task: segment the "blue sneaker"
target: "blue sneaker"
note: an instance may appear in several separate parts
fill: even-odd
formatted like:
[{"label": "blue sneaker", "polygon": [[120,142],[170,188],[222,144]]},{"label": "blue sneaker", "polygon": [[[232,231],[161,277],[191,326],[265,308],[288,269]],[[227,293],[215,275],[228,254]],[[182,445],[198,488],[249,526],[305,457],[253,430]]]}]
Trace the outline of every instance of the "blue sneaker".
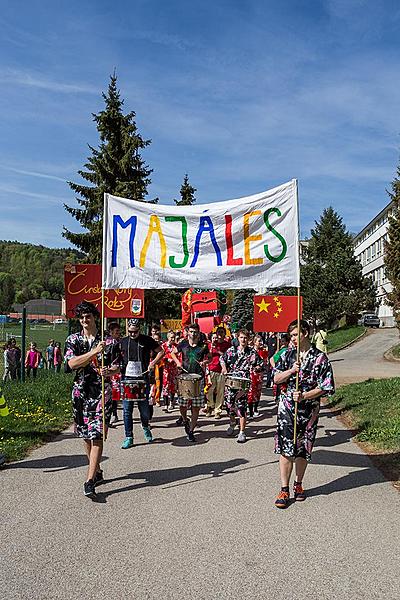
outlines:
[{"label": "blue sneaker", "polygon": [[154,440],[153,439],[151,431],[149,427],[143,427],[143,430],[144,436],[147,442],[150,443]]},{"label": "blue sneaker", "polygon": [[127,449],[133,447],[133,437],[126,437],[124,441],[121,446],[122,449]]}]

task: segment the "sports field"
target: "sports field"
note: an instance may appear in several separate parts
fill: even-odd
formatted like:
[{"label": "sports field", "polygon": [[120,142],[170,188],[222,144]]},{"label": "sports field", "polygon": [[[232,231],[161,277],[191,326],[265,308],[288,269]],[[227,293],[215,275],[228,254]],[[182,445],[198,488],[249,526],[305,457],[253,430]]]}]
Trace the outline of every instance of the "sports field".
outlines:
[{"label": "sports field", "polygon": [[[65,324],[35,324],[27,323],[26,334],[26,349],[28,349],[30,342],[36,342],[38,349],[42,351],[43,355],[50,339],[52,339],[57,342],[60,342],[62,350],[64,349],[64,344],[68,331],[68,326]],[[15,337],[17,341],[17,345],[21,347],[21,342],[22,328],[21,324],[8,323],[0,325],[0,343],[2,348],[9,337]],[[0,375],[2,379],[4,369],[4,361],[1,355],[0,362]]]}]

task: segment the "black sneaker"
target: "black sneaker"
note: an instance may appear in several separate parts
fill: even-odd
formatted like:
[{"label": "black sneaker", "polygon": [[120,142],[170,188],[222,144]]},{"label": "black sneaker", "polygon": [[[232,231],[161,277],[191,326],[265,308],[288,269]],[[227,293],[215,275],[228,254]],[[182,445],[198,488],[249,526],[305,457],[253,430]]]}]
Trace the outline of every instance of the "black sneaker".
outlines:
[{"label": "black sneaker", "polygon": [[96,500],[97,496],[95,489],[95,484],[93,480],[89,480],[84,483],[84,495],[94,500],[95,498]]},{"label": "black sneaker", "polygon": [[104,482],[104,477],[103,472],[100,468],[100,470],[96,472],[95,476],[93,481],[95,486],[99,484]]},{"label": "black sneaker", "polygon": [[176,425],[183,425],[184,421],[182,416],[180,416],[176,421]]},{"label": "black sneaker", "polygon": [[196,441],[193,431],[190,431],[190,429],[187,433],[187,437],[188,441],[193,442],[195,442]]},{"label": "black sneaker", "polygon": [[184,424],[184,427],[186,434],[189,434],[191,426],[190,420],[188,419],[187,419]]}]

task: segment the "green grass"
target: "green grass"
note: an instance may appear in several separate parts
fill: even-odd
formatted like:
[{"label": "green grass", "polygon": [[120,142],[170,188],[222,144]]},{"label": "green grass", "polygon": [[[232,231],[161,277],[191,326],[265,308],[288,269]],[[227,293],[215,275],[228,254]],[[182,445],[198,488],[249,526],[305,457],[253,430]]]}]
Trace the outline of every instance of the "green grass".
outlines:
[{"label": "green grass", "polygon": [[330,406],[340,408],[349,419],[352,426],[358,431],[357,440],[371,444],[375,449],[396,452],[400,451],[400,377],[381,380],[369,380],[365,382],[353,384],[341,387],[331,399]]},{"label": "green grass", "polygon": [[393,356],[400,359],[400,344],[397,344],[392,350],[392,352]]},{"label": "green grass", "polygon": [[63,430],[71,421],[71,398],[72,376],[63,373],[57,374],[45,372],[39,372],[36,381],[29,380],[23,384],[18,382],[6,382],[3,387],[3,392],[9,408],[10,414],[5,417],[0,417],[0,453],[6,454],[7,460],[17,460],[23,458],[30,449],[48,440],[50,436]]},{"label": "green grass", "polygon": [[361,335],[365,331],[365,327],[361,326],[349,326],[328,332],[328,353],[352,341]]}]

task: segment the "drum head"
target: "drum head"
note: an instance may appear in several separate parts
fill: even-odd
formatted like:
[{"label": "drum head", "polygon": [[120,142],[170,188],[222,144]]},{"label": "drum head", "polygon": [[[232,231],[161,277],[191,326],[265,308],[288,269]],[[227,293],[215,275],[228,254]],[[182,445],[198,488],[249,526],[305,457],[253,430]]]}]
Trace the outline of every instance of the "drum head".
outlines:
[{"label": "drum head", "polygon": [[145,380],[141,378],[137,378],[127,377],[122,380],[122,383],[125,385],[143,385],[145,384]]},{"label": "drum head", "polygon": [[180,375],[179,374],[179,379],[185,381],[196,381],[201,379],[201,375],[197,374],[188,373],[184,373]]}]

